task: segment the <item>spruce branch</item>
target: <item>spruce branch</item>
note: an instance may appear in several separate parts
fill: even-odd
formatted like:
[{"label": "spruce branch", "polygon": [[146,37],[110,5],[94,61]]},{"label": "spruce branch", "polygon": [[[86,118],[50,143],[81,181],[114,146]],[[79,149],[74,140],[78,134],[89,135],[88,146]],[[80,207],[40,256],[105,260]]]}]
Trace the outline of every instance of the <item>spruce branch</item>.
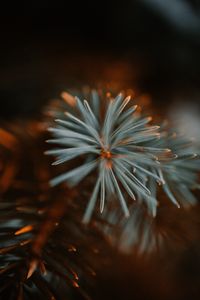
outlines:
[{"label": "spruce branch", "polygon": [[155,141],[160,138],[159,126],[149,125],[152,117],[146,117],[136,112],[138,106],[132,103],[130,96],[126,97],[120,94],[114,98],[110,96],[101,98],[96,91],[92,91],[90,104],[87,100],[81,100],[77,97],[73,98],[65,94],[65,98],[71,106],[70,109],[74,109],[74,114],[65,111],[65,118],[56,119],[57,126],[48,128],[54,138],[46,141],[60,146],[55,149],[46,151],[46,154],[56,156],[56,160],[51,164],[56,165],[65,163],[78,157],[84,158],[83,164],[58,176],[50,181],[52,187],[65,181],[70,186],[75,186],[92,172],[97,172],[94,188],[85,212],[83,220],[86,224],[89,222],[95,207],[96,202],[100,194],[100,211],[103,212],[105,203],[115,194],[118,198],[125,216],[129,217],[129,211],[125,195],[126,193],[133,201],[137,198],[142,198],[145,202],[151,212],[155,215],[157,203],[146,183],[147,176],[149,176],[153,181],[163,183],[163,179],[160,175],[160,165],[159,161],[170,158],[171,152],[169,148],[155,147]]},{"label": "spruce branch", "polygon": [[[93,226],[87,229],[81,226],[82,207],[72,205],[74,198],[77,194],[75,190],[49,189],[48,181],[52,175],[48,159],[43,155],[44,139],[44,130],[35,133],[35,125],[26,123],[20,128],[15,123],[15,137],[20,145],[16,160],[16,173],[9,181],[9,185],[2,194],[0,204],[0,299],[31,299],[36,297],[40,299],[64,299],[74,297],[78,299],[89,299],[90,287],[94,285],[98,260],[101,264],[104,259],[103,248],[108,249],[109,245],[98,229]],[[35,134],[30,137],[28,131],[33,125]],[[11,150],[4,147],[1,153]],[[22,136],[17,134],[17,131],[22,132]]]}]

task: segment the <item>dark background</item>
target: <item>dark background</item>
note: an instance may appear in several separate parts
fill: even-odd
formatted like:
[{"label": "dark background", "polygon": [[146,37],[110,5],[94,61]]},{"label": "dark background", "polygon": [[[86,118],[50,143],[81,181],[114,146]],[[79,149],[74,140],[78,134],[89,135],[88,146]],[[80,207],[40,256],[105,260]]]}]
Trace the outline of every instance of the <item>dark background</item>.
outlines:
[{"label": "dark background", "polygon": [[[130,88],[135,90],[137,94],[149,94],[156,109],[165,113],[176,101],[200,108],[200,0],[170,0],[102,1],[50,1],[28,0],[21,6],[18,2],[14,8],[12,1],[7,1],[7,8],[0,8],[0,99],[1,103],[0,118],[12,121],[16,118],[30,118],[38,116],[43,106],[51,99],[58,96],[63,89],[68,89],[72,87],[80,88],[84,85],[97,86],[99,82],[104,84],[111,83],[119,90],[123,88]],[[179,256],[179,252],[158,261],[157,256],[149,265],[139,260],[120,262],[118,258],[113,259],[113,268],[108,268],[102,272],[102,277],[98,282],[99,299],[105,299],[104,295],[109,295],[109,299],[123,299],[126,292],[127,299],[184,299],[199,299],[200,265],[199,237],[197,241],[193,243]]]},{"label": "dark background", "polygon": [[1,107],[0,114],[1,118],[29,117],[38,112],[41,106],[51,98],[58,96],[61,90],[73,87],[79,88],[86,83],[93,87],[99,82],[113,82],[117,84],[117,88],[132,88],[137,89],[138,93],[149,93],[156,107],[168,109],[169,105],[177,100],[197,103],[200,95],[200,2],[196,0],[175,0],[161,1],[157,0],[115,1],[45,1],[34,0],[14,7],[11,1],[7,1],[7,8],[0,9],[0,93]]}]

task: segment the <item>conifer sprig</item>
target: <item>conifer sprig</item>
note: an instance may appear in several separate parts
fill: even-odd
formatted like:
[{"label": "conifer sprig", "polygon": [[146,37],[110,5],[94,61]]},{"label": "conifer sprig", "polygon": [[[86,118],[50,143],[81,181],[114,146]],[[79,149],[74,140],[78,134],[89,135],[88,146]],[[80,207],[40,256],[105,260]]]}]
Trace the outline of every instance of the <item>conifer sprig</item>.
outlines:
[{"label": "conifer sprig", "polygon": [[[129,211],[126,196],[135,200],[142,197],[151,211],[155,216],[157,203],[146,183],[147,176],[154,182],[164,183],[161,175],[159,160],[169,159],[171,155],[171,151],[167,148],[155,147],[155,141],[160,138],[159,126],[150,125],[151,117],[146,117],[137,113],[137,105],[132,104],[131,97],[124,98],[122,94],[117,95],[116,98],[105,99],[100,101],[98,94],[94,91],[91,96],[91,104],[86,100],[81,100],[76,96],[73,102],[74,114],[65,111],[65,118],[56,119],[57,126],[48,129],[54,137],[46,142],[59,145],[56,149],[46,151],[47,154],[56,156],[56,160],[53,165],[61,164],[78,157],[84,158],[84,163],[75,168],[64,173],[51,180],[50,184],[54,186],[62,182],[67,182],[68,185],[75,186],[90,173],[96,170],[97,173],[93,191],[86,210],[83,221],[87,223],[90,219],[96,203],[97,199],[100,198],[100,211],[103,212],[105,201],[110,199],[112,195],[116,195],[120,203],[125,216],[129,217]],[[101,106],[105,107],[104,112]]]}]

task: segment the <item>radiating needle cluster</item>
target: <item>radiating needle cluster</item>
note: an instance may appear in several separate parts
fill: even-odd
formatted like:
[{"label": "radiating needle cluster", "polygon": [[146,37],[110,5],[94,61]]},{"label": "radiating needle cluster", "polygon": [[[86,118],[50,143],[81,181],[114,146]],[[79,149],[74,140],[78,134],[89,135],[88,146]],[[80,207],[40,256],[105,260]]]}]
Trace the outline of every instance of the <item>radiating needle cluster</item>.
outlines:
[{"label": "radiating needle cluster", "polygon": [[173,203],[179,207],[180,205],[187,206],[197,204],[197,199],[191,191],[200,187],[199,182],[199,178],[198,174],[200,170],[200,161],[199,150],[194,148],[194,142],[192,138],[190,139],[179,133],[178,130],[170,128],[170,129],[163,131],[161,138],[157,141],[156,146],[159,147],[169,147],[175,155],[174,159],[167,161],[162,164],[162,176],[164,179],[165,183],[163,186],[164,191]]},{"label": "radiating needle cluster", "polygon": [[[198,147],[195,146],[195,141],[191,138],[186,137],[182,134],[180,134],[178,129],[174,127],[169,128],[162,125],[161,138],[154,142],[156,147],[169,147],[174,154],[174,157],[165,161],[163,160],[159,171],[164,182],[162,188],[167,197],[177,206],[189,207],[196,204],[198,201],[193,191],[195,189],[200,188],[199,182],[200,160]],[[143,206],[138,203],[134,203],[130,208],[130,218],[126,221],[121,217],[121,213],[118,208],[110,209],[106,209],[104,213],[104,218],[109,221],[109,226],[105,226],[105,233],[110,237],[112,242],[116,244],[122,251],[131,251],[136,248],[140,252],[155,250],[158,247],[164,246],[164,242],[170,234],[172,239],[172,234],[170,231],[159,229],[154,218],[147,216]],[[158,185],[149,177],[147,181],[152,196],[155,200],[163,197],[165,195],[160,193],[161,189],[158,189]],[[175,221],[169,212],[169,217],[170,223]],[[156,175],[157,169],[152,170]],[[169,206],[167,210],[169,211]]]},{"label": "radiating needle cluster", "polygon": [[65,112],[63,119],[56,119],[57,126],[48,129],[54,137],[47,142],[57,144],[58,148],[46,151],[46,154],[55,155],[56,159],[53,165],[57,165],[79,157],[85,160],[82,164],[51,180],[50,184],[54,186],[62,182],[67,182],[68,185],[75,186],[90,173],[94,172],[95,176],[94,185],[83,220],[87,223],[90,219],[96,203],[100,198],[100,211],[103,212],[105,201],[114,198],[110,196],[118,198],[125,215],[129,217],[129,212],[127,199],[133,199],[142,198],[154,215],[156,211],[157,201],[151,196],[152,192],[148,187],[147,182],[148,178],[155,182],[164,183],[160,170],[160,161],[169,157],[171,152],[169,149],[154,146],[156,140],[160,137],[159,131],[159,126],[149,125],[152,117],[144,117],[137,113],[137,105],[133,105],[130,97],[125,97],[121,94],[113,98],[104,98],[101,102],[97,92],[93,91],[91,95],[91,101],[81,100],[77,97],[74,98],[74,113]]}]

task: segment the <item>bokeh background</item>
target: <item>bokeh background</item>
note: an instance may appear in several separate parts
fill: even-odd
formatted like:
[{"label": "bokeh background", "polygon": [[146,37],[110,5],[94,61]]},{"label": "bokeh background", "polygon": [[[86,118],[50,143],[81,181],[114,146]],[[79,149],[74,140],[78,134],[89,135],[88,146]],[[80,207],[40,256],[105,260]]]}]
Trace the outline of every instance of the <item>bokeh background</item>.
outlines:
[{"label": "bokeh background", "polygon": [[38,112],[41,106],[51,98],[57,97],[61,90],[86,84],[94,86],[101,82],[114,83],[118,89],[127,88],[135,89],[139,93],[150,95],[158,109],[167,110],[170,104],[178,101],[190,103],[198,103],[200,91],[200,2],[196,0],[173,0],[163,1],[157,0],[113,1],[40,1],[36,0],[14,6],[8,2],[7,7],[0,10],[0,24],[1,40],[0,55],[1,59],[0,80],[1,117],[14,117],[18,115],[25,117]]},{"label": "bokeh background", "polygon": [[[3,124],[8,121],[12,124],[16,120],[29,120],[38,116],[49,100],[57,98],[63,90],[78,89],[86,85],[93,87],[101,85],[107,87],[113,86],[115,90],[130,89],[139,97],[145,99],[151,99],[153,109],[161,116],[166,116],[183,108],[183,112],[190,111],[187,122],[192,124],[191,132],[195,131],[199,137],[200,89],[200,0],[182,0],[88,1],[70,1],[30,0],[20,6],[15,7],[9,0],[6,9],[0,9],[0,99],[1,103],[0,118]],[[200,237],[198,231],[200,227],[198,222],[199,214],[199,209],[189,214],[183,227],[191,228],[191,237],[183,250],[167,249],[166,253],[159,256],[155,254],[150,260],[137,256],[123,258],[117,254],[107,253],[108,258],[113,255],[109,265],[100,271],[97,283],[92,292],[95,299],[144,299],[200,299]],[[195,217],[195,229],[190,225]],[[195,109],[195,123],[190,122],[193,118]]]}]

